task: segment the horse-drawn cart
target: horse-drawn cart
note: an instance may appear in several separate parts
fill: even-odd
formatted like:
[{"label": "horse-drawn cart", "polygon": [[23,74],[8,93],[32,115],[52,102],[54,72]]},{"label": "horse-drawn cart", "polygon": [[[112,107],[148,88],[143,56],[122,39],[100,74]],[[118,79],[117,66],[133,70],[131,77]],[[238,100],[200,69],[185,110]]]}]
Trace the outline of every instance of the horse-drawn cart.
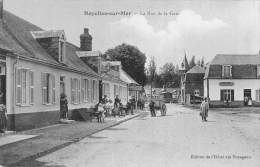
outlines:
[{"label": "horse-drawn cart", "polygon": [[160,110],[161,114],[161,116],[165,116],[166,114],[167,108],[165,102],[162,98],[152,98],[152,100],[154,103],[154,107],[155,111],[158,110]]}]

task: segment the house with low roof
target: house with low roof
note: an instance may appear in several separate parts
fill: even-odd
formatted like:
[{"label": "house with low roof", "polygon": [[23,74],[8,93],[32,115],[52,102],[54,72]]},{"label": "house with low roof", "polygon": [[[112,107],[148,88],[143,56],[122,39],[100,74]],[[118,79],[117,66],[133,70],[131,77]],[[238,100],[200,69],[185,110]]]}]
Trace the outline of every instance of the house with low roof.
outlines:
[{"label": "house with low roof", "polygon": [[39,127],[51,124],[58,123],[60,119],[60,94],[64,93],[67,94],[69,113],[73,113],[74,110],[82,109],[91,110],[98,101],[99,93],[98,85],[100,78],[99,74],[92,69],[78,57],[77,52],[86,51],[91,47],[90,39],[87,34],[87,28],[81,37],[81,44],[80,48],[72,44],[67,41],[65,32],[62,30],[44,30],[37,26],[7,11],[3,10],[3,1],[0,1],[0,66],[0,90],[3,94],[1,104],[5,106],[7,110],[8,120],[8,129],[17,131],[27,129]]},{"label": "house with low roof", "polygon": [[253,106],[260,106],[260,54],[254,54],[250,55],[246,54],[242,54],[238,55],[234,54],[217,54],[207,67],[204,79],[204,91],[206,96],[210,98],[210,104],[213,106],[243,106],[248,104],[244,102],[247,99],[252,99]]}]

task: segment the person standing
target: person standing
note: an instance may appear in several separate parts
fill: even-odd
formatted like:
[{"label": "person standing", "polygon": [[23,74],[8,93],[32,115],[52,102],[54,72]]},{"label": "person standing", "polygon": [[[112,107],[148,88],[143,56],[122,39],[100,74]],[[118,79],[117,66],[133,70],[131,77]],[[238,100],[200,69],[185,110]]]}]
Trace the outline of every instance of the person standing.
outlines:
[{"label": "person standing", "polygon": [[155,105],[154,101],[151,100],[149,105],[151,116],[154,117],[156,116],[155,111]]},{"label": "person standing", "polygon": [[251,107],[252,105],[252,98],[250,96],[248,99],[248,106]]},{"label": "person standing", "polygon": [[200,114],[202,118],[202,121],[207,121],[209,106],[209,104],[207,98],[204,98],[201,104],[200,109],[200,111],[201,109]]},{"label": "person standing", "polygon": [[134,113],[135,103],[135,99],[133,95],[132,98],[130,100],[130,107],[131,115],[135,114]]},{"label": "person standing", "polygon": [[0,133],[4,133],[7,127],[7,121],[8,117],[7,116],[7,112],[6,108],[4,104],[4,94],[1,90],[0,92]]},{"label": "person standing", "polygon": [[60,102],[60,106],[61,118],[64,119],[68,118],[68,103],[66,94],[62,93],[61,95]]}]

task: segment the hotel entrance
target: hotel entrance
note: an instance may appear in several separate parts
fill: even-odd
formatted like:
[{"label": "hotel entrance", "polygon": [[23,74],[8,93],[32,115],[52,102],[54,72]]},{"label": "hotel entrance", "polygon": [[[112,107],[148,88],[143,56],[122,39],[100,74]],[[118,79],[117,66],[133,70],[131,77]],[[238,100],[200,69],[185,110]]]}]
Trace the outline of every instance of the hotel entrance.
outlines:
[{"label": "hotel entrance", "polygon": [[245,106],[252,105],[251,102],[252,102],[251,93],[251,89],[244,89],[244,104]]}]

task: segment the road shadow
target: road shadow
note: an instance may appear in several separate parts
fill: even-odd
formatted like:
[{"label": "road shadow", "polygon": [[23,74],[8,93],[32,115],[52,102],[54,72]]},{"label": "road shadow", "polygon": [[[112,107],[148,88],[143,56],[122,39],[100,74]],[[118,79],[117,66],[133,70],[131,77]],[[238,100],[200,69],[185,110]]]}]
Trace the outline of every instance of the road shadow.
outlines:
[{"label": "road shadow", "polygon": [[110,127],[112,128],[105,129],[108,130],[115,131],[128,130],[127,128],[120,128]]},{"label": "road shadow", "polygon": [[38,161],[34,159],[29,159],[31,160],[22,161],[11,165],[8,167],[66,167],[63,165],[51,165],[47,163]]},{"label": "road shadow", "polygon": [[88,136],[87,138],[96,139],[106,139],[108,137],[96,136],[90,135],[92,136]]},{"label": "road shadow", "polygon": [[217,121],[209,120],[208,120],[204,123],[211,122],[215,122]]},{"label": "road shadow", "polygon": [[143,121],[148,119],[141,118],[139,119],[135,119],[135,120],[139,121]]},{"label": "road shadow", "polygon": [[159,117],[171,117],[176,115],[166,115],[164,116],[160,115],[156,116]]}]

